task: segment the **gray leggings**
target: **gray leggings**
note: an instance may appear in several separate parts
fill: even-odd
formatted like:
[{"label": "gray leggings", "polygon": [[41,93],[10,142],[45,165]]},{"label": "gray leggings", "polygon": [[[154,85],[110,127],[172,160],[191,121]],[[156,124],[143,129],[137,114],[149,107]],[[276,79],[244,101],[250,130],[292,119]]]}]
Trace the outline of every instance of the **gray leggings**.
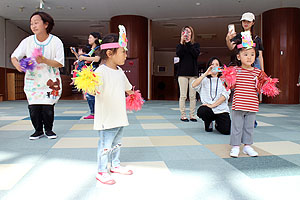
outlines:
[{"label": "gray leggings", "polygon": [[242,144],[241,143],[250,145],[253,144],[254,120],[255,122],[256,114],[255,112],[239,111],[232,110],[231,117],[231,130],[230,141],[230,145],[234,146],[238,146]]}]

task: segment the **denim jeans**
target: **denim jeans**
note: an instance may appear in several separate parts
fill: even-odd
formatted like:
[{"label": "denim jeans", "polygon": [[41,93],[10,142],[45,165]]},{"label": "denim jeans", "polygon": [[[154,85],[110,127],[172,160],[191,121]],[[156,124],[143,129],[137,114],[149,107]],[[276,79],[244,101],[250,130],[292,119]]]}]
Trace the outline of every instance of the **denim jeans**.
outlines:
[{"label": "denim jeans", "polygon": [[95,101],[95,96],[93,96],[87,93],[86,96],[90,110],[90,114],[93,115],[94,115]]},{"label": "denim jeans", "polygon": [[261,69],[261,67],[260,62],[258,56],[255,60],[254,64],[253,62],[253,67],[260,69]]},{"label": "denim jeans", "polygon": [[98,172],[107,172],[107,165],[110,159],[112,167],[116,167],[120,166],[120,162],[119,158],[120,154],[121,141],[123,134],[123,127],[118,127],[116,128],[115,128],[103,130],[98,131],[98,133],[100,138],[98,144],[98,149],[97,153],[98,161]]}]

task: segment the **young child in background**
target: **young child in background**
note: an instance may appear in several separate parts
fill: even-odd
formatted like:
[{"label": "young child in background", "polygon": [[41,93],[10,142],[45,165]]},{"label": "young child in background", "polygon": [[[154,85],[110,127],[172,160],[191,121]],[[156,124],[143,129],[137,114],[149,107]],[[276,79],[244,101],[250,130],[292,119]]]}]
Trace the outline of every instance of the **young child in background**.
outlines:
[{"label": "young child in background", "polygon": [[231,118],[232,120],[231,127],[230,144],[232,147],[230,154],[231,157],[238,157],[239,155],[241,142],[244,144],[243,153],[253,157],[259,155],[251,146],[253,143],[254,122],[256,117],[256,113],[259,109],[259,102],[257,93],[256,82],[257,78],[261,72],[261,70],[252,66],[254,62],[256,57],[255,44],[252,40],[250,33],[248,36],[248,41],[244,41],[245,37],[244,37],[243,41],[239,41],[240,44],[237,45],[237,52],[238,65],[236,68],[236,83],[234,88],[235,90],[233,98],[232,109],[232,114]]},{"label": "young child in background", "polygon": [[[110,175],[110,173],[116,173],[127,175],[131,175],[133,171],[120,166],[120,162],[119,158],[120,154],[121,141],[123,133],[123,127],[129,125],[126,111],[125,92],[128,94],[133,94],[132,87],[125,74],[119,66],[124,64],[127,56],[126,51],[126,46],[127,42],[125,29],[122,25],[120,29],[120,40],[117,34],[110,34],[104,37],[101,45],[100,58],[105,61],[105,64],[100,65],[95,71],[95,73],[99,73],[101,85],[97,90],[101,93],[96,95],[95,102],[95,108],[94,129],[98,131],[100,139],[98,145],[98,172],[96,176],[97,180],[104,184],[115,184],[115,180]],[[108,163],[111,159],[111,167],[108,174]],[[121,39],[125,37],[125,41]]]},{"label": "young child in background", "polygon": [[[83,56],[88,57],[89,55],[87,54],[89,50],[89,48],[87,47],[80,48],[79,47],[78,52],[77,54],[74,47],[70,47],[72,53],[76,56],[77,60],[74,62],[75,68],[75,70],[79,71],[86,65],[89,65],[90,63],[90,62],[82,60],[83,61],[79,61],[78,58],[79,56]],[[74,78],[76,78],[77,74],[77,72],[75,71],[73,73],[73,78]],[[70,84],[71,85],[75,84],[74,83],[74,79],[73,80]]]}]

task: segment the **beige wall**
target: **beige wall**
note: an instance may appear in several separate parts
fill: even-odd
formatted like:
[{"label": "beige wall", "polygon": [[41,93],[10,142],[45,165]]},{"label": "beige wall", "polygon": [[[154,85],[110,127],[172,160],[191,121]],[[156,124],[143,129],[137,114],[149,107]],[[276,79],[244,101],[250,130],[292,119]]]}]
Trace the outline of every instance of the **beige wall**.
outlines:
[{"label": "beige wall", "polygon": [[9,68],[14,68],[10,61],[10,57],[13,52],[15,49],[23,39],[30,35],[24,31],[13,24],[9,22],[6,22],[6,67]]},{"label": "beige wall", "polygon": [[[173,62],[175,55],[176,57],[176,53],[174,52],[158,51],[154,51],[154,58],[153,71],[152,69],[153,75],[158,76],[174,76],[174,60]],[[159,72],[158,69],[159,66],[161,66],[165,67],[165,72]]]},{"label": "beige wall", "polygon": [[29,35],[29,34],[19,28],[15,25],[0,17],[0,67],[13,68],[14,68],[11,63],[10,60],[10,56],[15,49],[21,41],[23,39]]}]

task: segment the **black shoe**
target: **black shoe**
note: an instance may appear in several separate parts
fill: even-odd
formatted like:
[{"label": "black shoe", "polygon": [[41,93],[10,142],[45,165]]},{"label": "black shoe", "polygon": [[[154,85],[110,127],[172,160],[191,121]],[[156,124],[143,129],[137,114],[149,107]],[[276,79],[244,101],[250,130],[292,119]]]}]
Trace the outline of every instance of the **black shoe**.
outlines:
[{"label": "black shoe", "polygon": [[195,122],[197,122],[197,119],[193,118],[190,118],[190,121]]},{"label": "black shoe", "polygon": [[212,132],[213,130],[213,123],[211,122],[204,122],[205,126],[205,131],[208,132]]},{"label": "black shoe", "polygon": [[190,121],[186,118],[181,118],[180,120],[184,122],[188,122]]},{"label": "black shoe", "polygon": [[56,139],[57,137],[57,136],[52,130],[50,131],[46,131],[45,136],[50,139]]},{"label": "black shoe", "polygon": [[44,136],[44,135],[43,131],[36,131],[31,135],[30,135],[29,139],[32,140],[36,140]]}]

